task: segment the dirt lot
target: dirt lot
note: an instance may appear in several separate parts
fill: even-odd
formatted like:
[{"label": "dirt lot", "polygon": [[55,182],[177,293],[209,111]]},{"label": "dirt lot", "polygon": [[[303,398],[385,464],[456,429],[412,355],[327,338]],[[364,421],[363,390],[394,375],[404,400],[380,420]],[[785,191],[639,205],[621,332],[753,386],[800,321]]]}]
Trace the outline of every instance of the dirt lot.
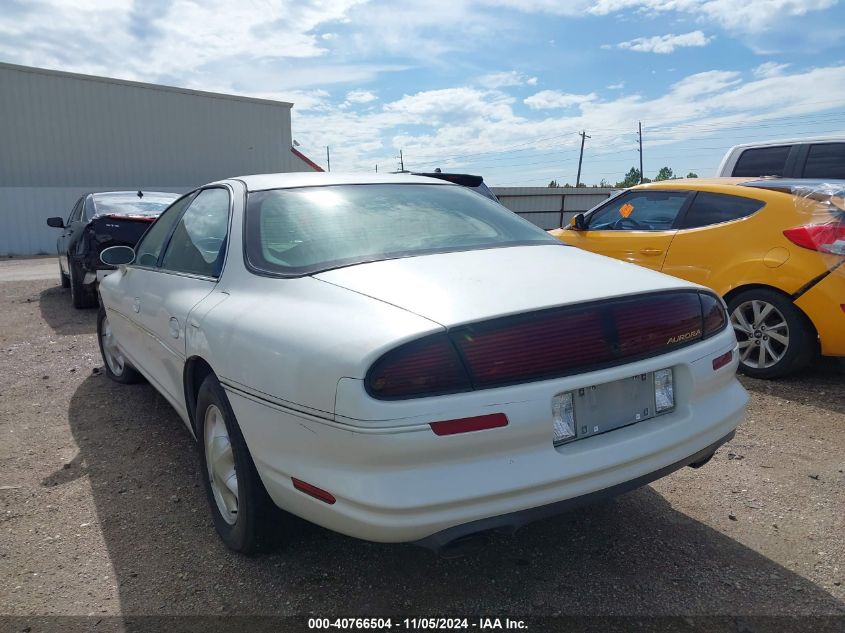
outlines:
[{"label": "dirt lot", "polygon": [[149,385],[119,386],[95,370],[101,365],[95,338],[95,311],[72,310],[68,294],[52,280],[0,281],[0,613],[23,615],[66,614],[303,614],[307,615],[458,614],[845,614],[845,375],[838,364],[822,363],[794,379],[771,383],[742,379],[751,395],[748,420],[708,466],[698,470],[685,469],[652,485],[603,504],[529,526],[515,535],[494,536],[488,547],[462,559],[443,559],[415,546],[368,544],[312,526],[298,525],[294,539],[274,552],[249,559],[227,551],[215,535],[197,474],[197,458],[190,436],[168,404]]}]

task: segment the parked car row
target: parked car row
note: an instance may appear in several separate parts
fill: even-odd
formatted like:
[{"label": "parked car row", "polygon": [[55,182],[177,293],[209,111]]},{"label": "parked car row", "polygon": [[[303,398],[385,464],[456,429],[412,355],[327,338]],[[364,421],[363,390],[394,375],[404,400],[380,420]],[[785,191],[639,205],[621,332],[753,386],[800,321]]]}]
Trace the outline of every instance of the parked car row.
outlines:
[{"label": "parked car row", "polygon": [[[375,541],[411,541],[438,548],[495,528],[514,528],[532,520],[643,485],[680,467],[703,465],[732,434],[744,415],[747,395],[736,380],[737,346],[722,298],[698,285],[569,247],[488,198],[446,180],[404,175],[346,176],[326,173],[248,176],[211,183],[176,200],[133,247],[117,246],[103,250],[102,260],[118,269],[101,281],[98,335],[108,377],[125,384],[145,377],[173,406],[197,441],[203,480],[217,533],[231,549],[253,552],[282,518],[268,511],[277,507],[344,534]],[[570,270],[590,270],[590,275],[567,275]]]},{"label": "parked car row", "polygon": [[672,181],[635,187],[581,215],[551,235],[500,206],[480,177],[436,172],[422,175],[277,174],[224,179],[179,196],[148,193],[90,194],[79,201],[67,223],[54,217],[49,224],[66,229],[58,246],[62,279],[72,285],[75,306],[90,305],[99,283],[98,339],[108,377],[121,384],[146,379],[172,404],[197,442],[203,483],[216,530],[228,547],[246,554],[260,548],[286,511],[347,535],[383,542],[411,541],[439,549],[492,529],[516,528],[530,521],[637,487],[684,466],[700,467],[731,437],[744,415],[747,395],[734,376],[739,365],[752,376],[777,377],[803,366],[818,352],[845,356],[845,277],[845,211],[831,198],[798,197],[795,182],[757,178]]}]

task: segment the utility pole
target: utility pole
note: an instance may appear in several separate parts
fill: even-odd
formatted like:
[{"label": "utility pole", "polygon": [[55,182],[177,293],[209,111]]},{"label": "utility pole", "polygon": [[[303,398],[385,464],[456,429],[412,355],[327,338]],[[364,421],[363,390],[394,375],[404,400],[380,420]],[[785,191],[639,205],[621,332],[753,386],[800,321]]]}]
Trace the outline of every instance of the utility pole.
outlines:
[{"label": "utility pole", "polygon": [[640,183],[643,183],[644,174],[643,173],[643,161],[642,138],[642,126],[641,121],[638,124],[639,155],[640,175]]},{"label": "utility pole", "polygon": [[330,149],[328,145],[326,146],[327,164],[327,171],[329,172],[331,171],[330,154]]},{"label": "utility pole", "polygon": [[375,172],[378,173],[378,164],[376,164],[375,167]]},{"label": "utility pole", "polygon": [[576,187],[580,187],[580,179],[582,163],[583,155],[584,148],[585,138],[591,138],[591,136],[587,135],[584,129],[579,135],[581,138],[581,143],[579,159],[577,175],[576,180]]},{"label": "utility pole", "polygon": [[400,155],[399,153],[400,163],[400,172],[404,173],[404,167],[403,152],[400,148]]}]

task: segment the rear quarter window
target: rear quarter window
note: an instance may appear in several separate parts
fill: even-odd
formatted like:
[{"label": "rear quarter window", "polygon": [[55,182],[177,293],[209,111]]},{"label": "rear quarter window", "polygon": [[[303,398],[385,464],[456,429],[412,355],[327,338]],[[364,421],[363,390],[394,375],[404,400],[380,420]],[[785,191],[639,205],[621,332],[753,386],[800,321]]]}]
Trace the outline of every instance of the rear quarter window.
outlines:
[{"label": "rear quarter window", "polygon": [[683,229],[697,228],[737,220],[751,215],[763,207],[765,203],[759,200],[731,195],[703,192],[699,192],[696,196],[686,214],[681,227]]},{"label": "rear quarter window", "polygon": [[732,175],[738,177],[783,176],[787,159],[792,145],[745,149],[740,156],[733,171]]},{"label": "rear quarter window", "polygon": [[845,179],[845,143],[824,143],[811,145],[809,149],[803,173],[803,178],[836,179]]}]

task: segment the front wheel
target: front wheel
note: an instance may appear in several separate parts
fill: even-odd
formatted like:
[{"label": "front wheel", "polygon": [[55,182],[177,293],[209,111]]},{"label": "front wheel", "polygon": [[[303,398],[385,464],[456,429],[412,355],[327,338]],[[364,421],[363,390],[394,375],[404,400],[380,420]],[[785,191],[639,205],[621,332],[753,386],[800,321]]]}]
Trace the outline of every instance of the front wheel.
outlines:
[{"label": "front wheel", "polygon": [[195,416],[202,477],[215,528],[221,538],[230,549],[245,554],[252,554],[269,543],[269,516],[274,506],[261,482],[224,390],[214,375],[210,375],[203,381],[198,394]]},{"label": "front wheel", "polygon": [[782,377],[801,369],[809,363],[818,349],[812,328],[806,317],[787,297],[776,291],[762,288],[740,292],[729,300],[728,307],[732,324],[739,344],[740,370],[748,376],[765,379]]},{"label": "front wheel", "polygon": [[132,384],[141,381],[142,377],[127,361],[119,347],[107,315],[105,309],[101,308],[98,315],[97,329],[99,345],[106,373],[111,380],[124,384]]}]

